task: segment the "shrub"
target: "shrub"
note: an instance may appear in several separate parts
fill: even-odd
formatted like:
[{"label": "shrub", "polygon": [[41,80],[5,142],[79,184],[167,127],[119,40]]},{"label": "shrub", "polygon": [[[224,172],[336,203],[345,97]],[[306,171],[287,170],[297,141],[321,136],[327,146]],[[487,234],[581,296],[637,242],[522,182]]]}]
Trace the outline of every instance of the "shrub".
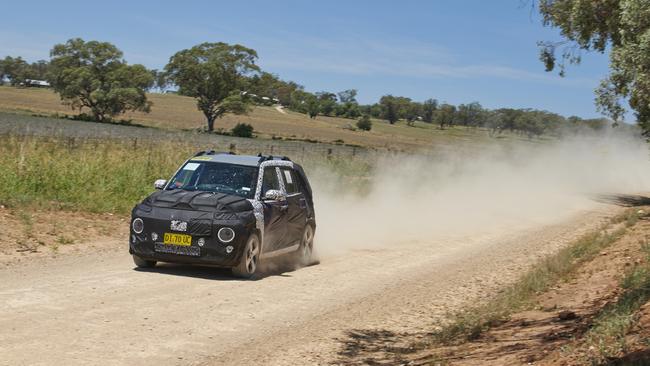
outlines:
[{"label": "shrub", "polygon": [[249,138],[252,138],[254,129],[252,125],[244,123],[239,123],[233,128],[232,128],[231,132],[233,136]]},{"label": "shrub", "polygon": [[356,125],[360,130],[369,131],[370,131],[372,127],[372,123],[369,116],[368,115],[364,115],[357,121]]}]

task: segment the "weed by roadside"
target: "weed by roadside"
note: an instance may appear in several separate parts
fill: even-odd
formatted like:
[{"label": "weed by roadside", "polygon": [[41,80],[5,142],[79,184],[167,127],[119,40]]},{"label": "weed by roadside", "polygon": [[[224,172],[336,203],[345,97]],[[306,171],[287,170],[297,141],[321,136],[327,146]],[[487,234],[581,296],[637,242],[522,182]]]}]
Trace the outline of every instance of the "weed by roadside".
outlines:
[{"label": "weed by roadside", "polygon": [[595,319],[592,327],[586,335],[585,347],[588,361],[592,364],[605,364],[610,359],[621,355],[628,351],[625,337],[631,327],[637,320],[637,312],[641,306],[650,300],[650,245],[647,239],[641,245],[645,257],[645,261],[640,262],[628,271],[622,280],[620,286],[623,291],[616,301],[606,306]]},{"label": "weed by roadside", "polygon": [[642,210],[638,210],[630,209],[610,219],[611,224],[618,224],[624,222],[626,227],[631,227],[635,225],[638,221],[639,217],[645,215],[645,212]]},{"label": "weed by roadside", "polygon": [[25,211],[20,211],[18,215],[18,216],[20,220],[23,225],[23,229],[25,237],[29,238],[33,237],[33,222],[31,214]]},{"label": "weed by roadside", "polygon": [[66,245],[73,244],[75,240],[64,236],[58,236],[57,239],[57,243],[62,245]]},{"label": "weed by roadside", "polygon": [[[434,333],[432,339],[434,343],[452,343],[475,339],[488,329],[502,323],[507,320],[510,314],[533,305],[532,300],[535,295],[544,291],[553,284],[568,277],[579,265],[593,258],[602,250],[623,236],[627,229],[624,227],[614,230],[604,227],[599,230],[586,234],[559,252],[543,260],[513,285],[488,303],[465,311],[455,316],[450,322]],[[627,212],[625,217],[625,221],[632,215],[638,218],[637,214]]]}]

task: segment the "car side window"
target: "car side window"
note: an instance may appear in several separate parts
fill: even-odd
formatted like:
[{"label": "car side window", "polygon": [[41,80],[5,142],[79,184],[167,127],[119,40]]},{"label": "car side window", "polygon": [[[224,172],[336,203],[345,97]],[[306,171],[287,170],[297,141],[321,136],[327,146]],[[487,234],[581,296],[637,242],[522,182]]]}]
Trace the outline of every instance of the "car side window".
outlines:
[{"label": "car side window", "polygon": [[280,186],[277,175],[276,171],[276,167],[265,167],[264,169],[262,187],[262,196],[269,190],[280,190]]},{"label": "car side window", "polygon": [[285,186],[286,192],[289,195],[294,194],[301,193],[301,188],[296,174],[294,170],[287,168],[281,168],[283,181]]}]

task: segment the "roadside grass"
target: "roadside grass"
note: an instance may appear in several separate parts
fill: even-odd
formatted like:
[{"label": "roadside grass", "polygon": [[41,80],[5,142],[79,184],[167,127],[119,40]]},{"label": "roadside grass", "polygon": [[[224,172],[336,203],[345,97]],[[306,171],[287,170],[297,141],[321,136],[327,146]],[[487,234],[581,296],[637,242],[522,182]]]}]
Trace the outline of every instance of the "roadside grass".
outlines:
[{"label": "roadside grass", "polygon": [[[0,135],[0,181],[4,182],[0,194],[0,203],[9,207],[53,209],[61,209],[73,211],[105,212],[125,214],[139,201],[152,192],[154,180],[160,178],[168,179],[182,162],[197,151],[196,145],[191,141],[165,140],[142,142],[136,146],[124,140],[112,139],[54,138],[29,136]],[[325,169],[338,177],[354,177],[365,174],[372,169],[372,163],[363,159],[338,158],[314,154],[305,156],[302,162],[306,169]],[[25,215],[26,228],[30,229],[29,220]]]},{"label": "roadside grass", "polygon": [[616,302],[607,305],[596,318],[592,327],[586,335],[587,358],[591,364],[605,364],[610,359],[625,354],[628,350],[625,337],[631,327],[637,320],[637,312],[641,306],[650,300],[650,245],[646,239],[640,244],[646,260],[636,265],[626,273],[620,284],[623,291],[619,296]]},{"label": "roadside grass", "polygon": [[[533,300],[534,296],[546,290],[553,284],[568,278],[575,269],[585,262],[593,258],[603,249],[622,237],[626,231],[625,227],[613,231],[608,229],[607,225],[597,230],[586,234],[555,254],[542,260],[516,282],[495,298],[484,304],[464,311],[454,316],[451,321],[432,334],[432,342],[448,344],[475,339],[490,328],[504,322],[515,312],[534,305]],[[615,220],[631,220],[631,217],[638,217],[634,210],[631,210]]]},{"label": "roadside grass", "polygon": [[[217,121],[216,128],[228,131],[239,123],[249,123],[255,128],[255,134],[267,139],[280,138],[291,140],[316,141],[328,143],[340,143],[400,151],[410,151],[442,146],[493,144],[531,143],[526,137],[505,132],[497,138],[491,137],[488,130],[455,126],[442,130],[433,124],[416,122],[412,128],[402,121],[392,125],[382,120],[373,120],[373,129],[367,132],[350,130],[347,126],[355,124],[356,120],[343,118],[320,116],[313,120],[302,114],[286,110],[285,114],[280,113],[272,107],[259,106],[247,115],[227,115]],[[116,119],[132,120],[136,124],[174,130],[195,130],[204,128],[205,122],[204,117],[198,110],[194,99],[184,96],[154,93],[147,96],[153,103],[151,113],[128,113]],[[50,89],[22,88],[0,86],[0,110],[50,116],[77,115],[67,106],[62,104],[58,96]]]},{"label": "roadside grass", "polygon": [[24,230],[25,237],[29,238],[33,237],[33,222],[32,217],[30,213],[25,211],[20,211],[18,215],[19,218],[23,225],[23,232]]}]

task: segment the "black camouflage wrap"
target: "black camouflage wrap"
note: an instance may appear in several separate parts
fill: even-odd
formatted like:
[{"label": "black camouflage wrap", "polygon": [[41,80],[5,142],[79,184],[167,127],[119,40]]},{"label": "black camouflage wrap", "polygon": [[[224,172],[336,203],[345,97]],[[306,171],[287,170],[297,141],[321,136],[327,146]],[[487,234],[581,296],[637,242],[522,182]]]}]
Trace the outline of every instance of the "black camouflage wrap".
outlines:
[{"label": "black camouflage wrap", "polygon": [[[233,266],[238,262],[242,247],[248,238],[251,232],[255,232],[255,221],[252,204],[245,198],[228,194],[176,190],[172,191],[156,191],[133,209],[132,217],[140,217],[144,223],[144,231],[140,234],[136,234],[131,227],[130,253],[135,254],[145,259],[174,262],[211,264],[219,266]],[[200,249],[201,256],[185,256],[156,252],[154,248],[156,242],[162,242],[164,233],[176,233],[192,235],[192,246],[196,246],[199,238],[203,238],[206,242]],[[231,227],[235,232],[235,239],[229,243],[221,243],[216,234],[221,227]],[[187,223],[186,231],[172,230],[170,223],[173,220]],[[229,244],[235,248],[231,253],[227,253],[226,248]],[[156,241],[152,240],[152,231],[159,236]]]}]

